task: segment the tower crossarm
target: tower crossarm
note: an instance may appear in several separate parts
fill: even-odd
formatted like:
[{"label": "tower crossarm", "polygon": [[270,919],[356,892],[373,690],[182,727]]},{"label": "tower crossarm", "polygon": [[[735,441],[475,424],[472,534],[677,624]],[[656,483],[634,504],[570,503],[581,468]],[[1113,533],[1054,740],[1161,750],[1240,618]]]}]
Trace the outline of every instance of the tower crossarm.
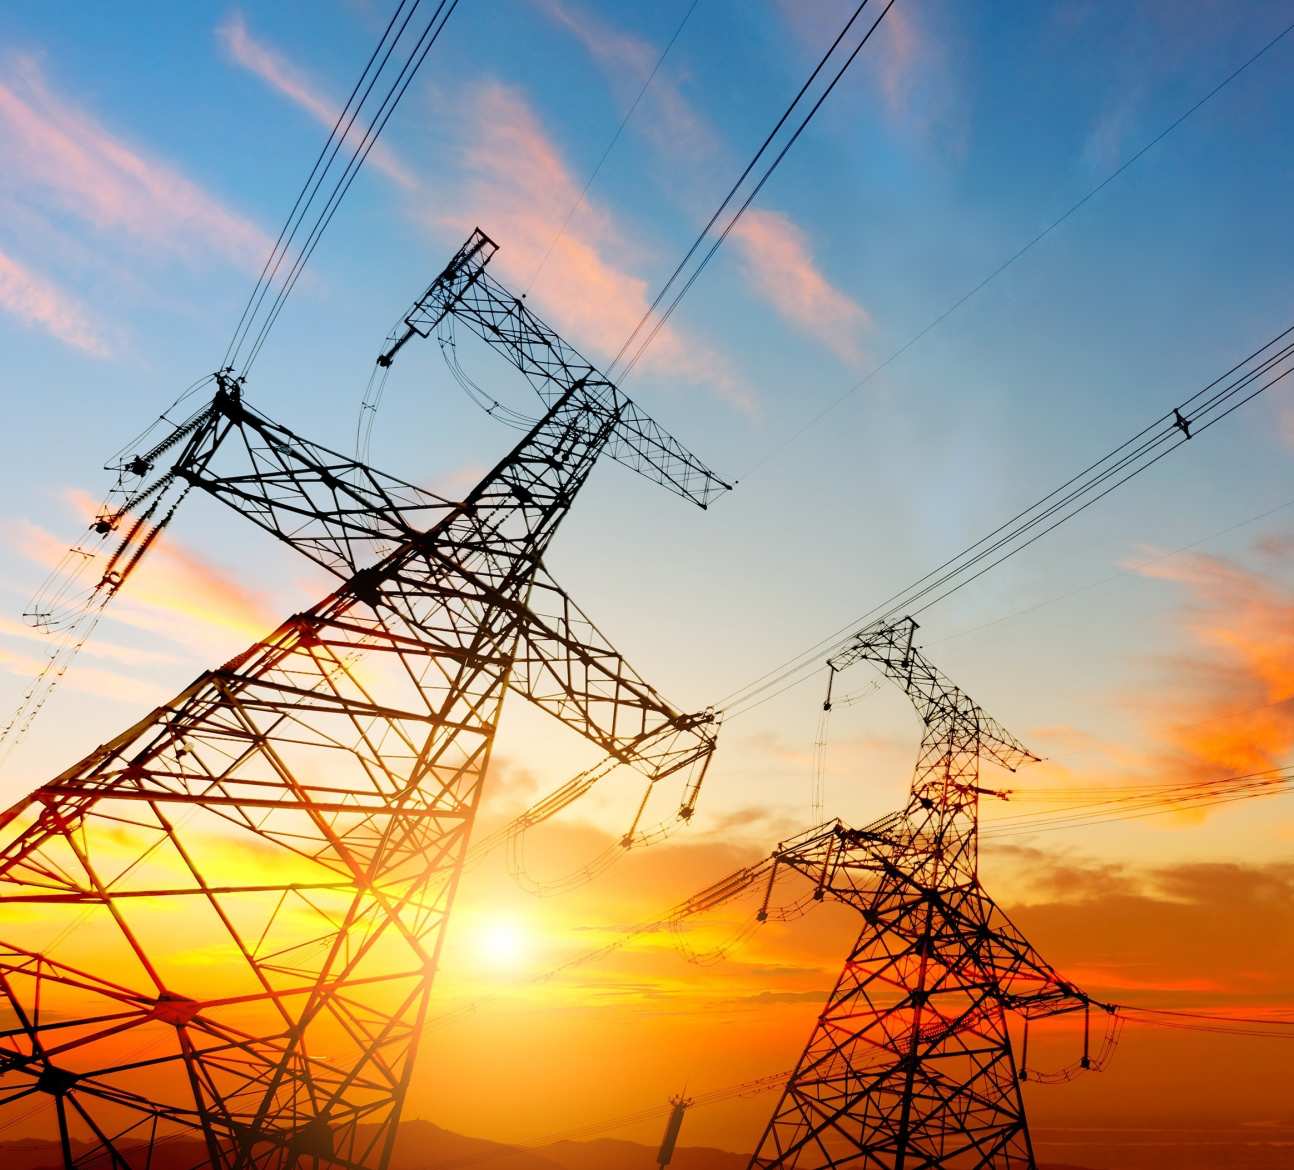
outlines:
[{"label": "tower crossarm", "polygon": [[998,992],[1005,1006],[1033,1018],[1075,1011],[1092,1004],[1105,1007],[1064,978],[1041,955],[1009,918],[981,889],[977,889],[975,921],[967,923],[968,935],[973,941],[981,960],[994,974]]},{"label": "tower crossarm", "polygon": [[517,691],[622,762],[632,764],[655,780],[708,758],[716,746],[717,718],[712,709],[686,715],[669,703],[635,671],[563,589],[541,567],[536,571],[510,684]]},{"label": "tower crossarm", "polygon": [[[583,439],[606,434],[606,423],[598,411],[583,409],[575,392],[567,397],[570,421],[551,428],[559,437],[522,445],[509,461],[505,482],[463,504],[445,500],[308,440],[251,409],[232,386],[217,393],[212,423],[188,443],[173,471],[344,580],[368,582],[375,598],[386,592],[371,574],[376,554],[428,544],[427,530],[444,521],[466,531],[460,544],[487,546],[537,507],[564,508],[569,490],[560,475]],[[468,578],[477,586],[464,601],[497,603],[511,614],[520,637],[509,686],[619,760],[656,779],[703,760],[714,750],[716,721],[712,712],[683,713],[668,702],[637,673],[540,564],[531,563],[532,584],[526,599],[500,593],[488,574]],[[407,606],[402,616],[428,645],[444,644],[443,632],[427,626]]]},{"label": "tower crossarm", "polygon": [[578,387],[582,400],[616,420],[606,453],[624,465],[703,508],[729,486],[631,400],[621,390],[484,268],[498,247],[478,228],[448,267],[417,301],[377,362],[389,366],[397,350],[414,335],[425,337],[435,330],[460,322],[518,369],[548,405]]},{"label": "tower crossarm", "polygon": [[896,620],[882,619],[856,633],[847,646],[827,661],[833,675],[860,662],[869,662],[891,681],[897,683],[911,699],[923,724],[951,740],[955,740],[1011,771],[1038,758],[946,676],[913,643],[918,624],[910,616]]}]

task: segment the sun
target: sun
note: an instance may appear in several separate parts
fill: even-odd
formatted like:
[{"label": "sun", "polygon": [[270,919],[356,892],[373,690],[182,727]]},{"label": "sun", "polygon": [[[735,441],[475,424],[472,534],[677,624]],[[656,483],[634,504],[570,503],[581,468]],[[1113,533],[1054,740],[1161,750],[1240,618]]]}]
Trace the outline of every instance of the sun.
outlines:
[{"label": "sun", "polygon": [[484,963],[494,970],[503,971],[514,971],[523,965],[528,951],[528,933],[524,925],[512,918],[494,918],[483,923],[478,935],[477,945],[480,956]]}]

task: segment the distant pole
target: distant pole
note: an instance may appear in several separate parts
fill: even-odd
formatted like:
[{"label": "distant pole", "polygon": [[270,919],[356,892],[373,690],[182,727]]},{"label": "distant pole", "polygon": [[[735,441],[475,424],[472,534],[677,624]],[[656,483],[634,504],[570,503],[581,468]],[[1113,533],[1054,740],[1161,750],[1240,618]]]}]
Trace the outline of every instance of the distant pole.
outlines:
[{"label": "distant pole", "polygon": [[680,1094],[670,1099],[671,1109],[658,1155],[658,1167],[663,1169],[669,1165],[672,1159],[686,1110],[694,1102]]}]

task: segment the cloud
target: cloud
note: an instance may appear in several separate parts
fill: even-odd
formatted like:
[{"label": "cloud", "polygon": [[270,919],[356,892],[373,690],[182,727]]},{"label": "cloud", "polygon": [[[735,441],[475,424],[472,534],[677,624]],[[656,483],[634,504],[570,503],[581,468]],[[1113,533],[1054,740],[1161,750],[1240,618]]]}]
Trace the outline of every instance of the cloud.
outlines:
[{"label": "cloud", "polygon": [[28,327],[38,327],[65,344],[95,357],[103,358],[109,356],[110,350],[99,329],[93,324],[82,306],[52,283],[28,269],[8,255],[0,251],[0,309],[12,316]]},{"label": "cloud", "polygon": [[[177,643],[210,649],[214,634],[226,649],[230,632],[247,643],[264,636],[278,624],[267,600],[208,559],[182,545],[168,531],[157,540],[109,611],[112,618],[125,624],[167,637]],[[31,560],[51,570],[61,564],[67,546],[43,528],[20,522],[18,547]],[[73,491],[67,494],[82,515],[94,515],[98,505],[87,494]]]},{"label": "cloud", "polygon": [[1283,863],[1188,862],[1154,866],[1104,862],[1027,846],[1000,845],[994,849],[994,861],[1010,868],[1015,896],[1007,909],[1028,938],[1063,972],[1097,997],[1122,998],[1120,992],[1145,993],[1157,1007],[1200,1006],[1224,1009],[1249,1005],[1288,1008],[1289,988],[1282,976],[1294,954],[1294,865]]},{"label": "cloud", "polygon": [[[339,103],[321,93],[307,74],[277,51],[253,37],[242,14],[236,10],[216,29],[216,35],[232,61],[252,73],[307,113],[331,132],[335,126],[341,107]],[[370,151],[366,161],[401,187],[411,190],[419,186],[418,180],[385,143],[378,141]],[[362,128],[357,122],[347,134],[348,145],[356,145],[362,138]]]},{"label": "cloud", "polygon": [[652,76],[661,51],[649,42],[613,27],[588,10],[576,7],[564,0],[530,0],[548,19],[574,36],[594,60],[613,88],[619,91],[626,106],[636,98],[643,84],[651,76],[651,83],[642,100],[650,109],[637,123],[658,147],[672,154],[683,153],[695,157],[709,157],[718,146],[716,133],[683,93],[680,83],[664,67]]},{"label": "cloud", "polygon": [[[134,666],[143,666],[174,663],[179,661],[177,656],[163,651],[142,649],[120,644],[96,637],[87,641],[80,651],[88,656],[103,658]],[[0,616],[0,637],[30,641],[52,646],[50,636],[32,626]]]},{"label": "cloud", "polygon": [[[1160,744],[1158,766],[1184,779],[1216,777],[1230,772],[1255,771],[1285,764],[1294,745],[1294,592],[1275,576],[1253,571],[1228,558],[1198,554],[1157,560],[1131,567],[1137,574],[1178,585],[1186,594],[1181,621],[1192,642],[1190,648],[1159,665],[1164,675],[1173,680],[1172,688],[1159,688],[1146,713],[1152,737]],[[1258,546],[1280,552],[1283,546],[1266,538]]]},{"label": "cloud", "polygon": [[[792,326],[825,343],[840,359],[855,364],[860,357],[854,334],[867,325],[867,313],[825,279],[814,263],[805,233],[787,214],[748,210],[732,233],[742,251],[753,290]],[[617,29],[565,0],[530,0],[550,20],[573,35],[589,53],[615,89],[622,90],[626,105],[635,98],[659,60],[659,49],[648,42]],[[717,132],[685,96],[679,83],[663,68],[656,73],[642,101],[652,107],[635,118],[658,152],[675,162],[680,153],[695,161],[723,159],[735,171]],[[707,204],[713,195],[709,193],[695,202]]]},{"label": "cloud", "polygon": [[870,326],[870,316],[863,307],[830,283],[816,266],[805,232],[782,213],[749,209],[731,233],[740,249],[746,270],[756,288],[785,318],[824,344],[843,361],[856,365],[863,359],[857,336]]},{"label": "cloud", "polygon": [[[155,687],[134,676],[94,666],[82,666],[67,675],[60,684],[70,689],[116,701],[139,703],[156,701]],[[0,671],[27,679],[37,678],[49,665],[49,658],[20,654],[0,646]]]},{"label": "cloud", "polygon": [[1283,403],[1279,413],[1279,419],[1278,424],[1281,437],[1286,447],[1294,451],[1294,403]]},{"label": "cloud", "polygon": [[272,242],[256,225],[218,201],[172,166],[129,145],[82,110],[53,93],[33,59],[22,56],[11,61],[8,82],[0,82],[0,146],[7,159],[0,177],[0,189],[11,202],[40,207],[46,216],[55,209],[102,232],[124,235],[157,250],[192,262],[198,256],[227,260],[254,270],[263,262]]},{"label": "cloud", "polygon": [[[463,235],[478,223],[503,244],[494,263],[510,281],[526,287],[543,264],[543,313],[552,317],[559,330],[580,345],[604,356],[612,355],[638,322],[649,305],[647,282],[630,271],[626,259],[631,250],[624,230],[610,212],[594,203],[580,202],[581,186],[519,91],[496,81],[477,85],[470,93],[461,159],[465,174],[464,189],[456,205],[472,209],[470,216],[460,214],[447,222]],[[644,361],[645,366],[704,386],[746,412],[754,411],[754,398],[723,357],[703,342],[670,325],[661,331]]]},{"label": "cloud", "polygon": [[[891,8],[851,71],[862,78],[878,92],[889,122],[895,128],[914,132],[919,138],[940,137],[961,149],[964,145],[963,116],[954,97],[953,72],[946,51],[910,9],[897,5]],[[778,0],[778,6],[785,21],[815,63],[832,43],[856,6],[851,0],[807,4],[794,0]],[[837,54],[856,44],[856,35],[870,26],[871,18],[866,10],[852,28]]]}]

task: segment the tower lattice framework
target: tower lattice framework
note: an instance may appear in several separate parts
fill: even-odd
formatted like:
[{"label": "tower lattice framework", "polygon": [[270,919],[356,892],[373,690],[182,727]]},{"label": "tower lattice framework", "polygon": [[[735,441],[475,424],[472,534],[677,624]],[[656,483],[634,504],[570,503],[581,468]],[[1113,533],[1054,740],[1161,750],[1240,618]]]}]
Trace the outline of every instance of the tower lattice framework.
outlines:
[{"label": "tower lattice framework", "polygon": [[220,499],[337,575],[338,587],[0,815],[0,1122],[20,1121],[61,1138],[64,1164],[135,1170],[175,1165],[165,1150],[200,1149],[185,1165],[219,1168],[381,1168],[388,1163],[506,690],[516,691],[652,781],[686,770],[685,816],[714,745],[714,716],[678,712],[631,668],[543,568],[544,550],[603,452],[703,507],[724,485],[484,271],[496,246],[478,230],[412,309],[409,330],[432,329],[454,314],[527,375],[547,407],[510,453],[461,501],[446,500],[305,440],[252,410],[227,376],[208,405],[138,463],[143,475],[162,454],[178,456],[159,477]]},{"label": "tower lattice framework", "polygon": [[864,924],[750,1164],[752,1168],[894,1170],[1032,1170],[1035,1166],[1008,1023],[1008,1011],[1036,1017],[1089,1008],[1090,1001],[1043,960],[980,885],[977,864],[978,808],[982,756],[1010,770],[1037,759],[935,667],[912,643],[917,623],[908,618],[866,628],[829,664],[832,674],[865,660],[908,693],[925,727],[907,807],[861,830],[835,824],[778,847],[773,859],[816,882],[815,896],[836,898],[857,910]]}]

